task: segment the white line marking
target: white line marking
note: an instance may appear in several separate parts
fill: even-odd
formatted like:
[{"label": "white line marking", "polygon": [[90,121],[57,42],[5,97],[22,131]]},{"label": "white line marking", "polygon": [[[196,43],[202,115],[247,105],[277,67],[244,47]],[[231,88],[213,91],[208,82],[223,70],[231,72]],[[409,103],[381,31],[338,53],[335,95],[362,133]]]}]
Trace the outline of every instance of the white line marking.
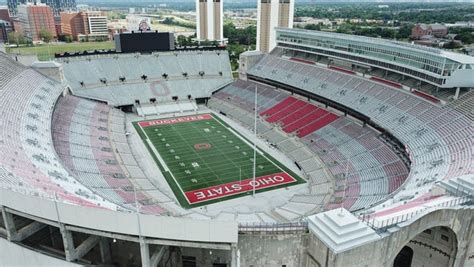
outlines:
[{"label": "white line marking", "polygon": [[153,152],[160,162],[165,170],[166,171],[171,175],[176,184],[180,190],[183,196],[190,205],[193,203],[190,203],[185,194],[183,190],[175,177],[163,160],[153,144],[151,142],[146,132],[141,125],[138,124],[143,133],[145,134],[147,143],[151,148]]}]

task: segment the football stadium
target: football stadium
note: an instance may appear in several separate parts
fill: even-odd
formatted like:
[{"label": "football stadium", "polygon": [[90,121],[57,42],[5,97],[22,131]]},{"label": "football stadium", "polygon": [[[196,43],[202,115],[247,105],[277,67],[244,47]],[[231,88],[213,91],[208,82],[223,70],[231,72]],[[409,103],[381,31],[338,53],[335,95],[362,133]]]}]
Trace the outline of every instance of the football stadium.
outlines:
[{"label": "football stadium", "polygon": [[298,29],[276,28],[276,47],[269,52],[247,51],[240,56],[239,79],[233,79],[228,52],[222,47],[192,47],[150,52],[96,51],[57,55],[55,61],[24,66],[0,52],[0,126],[0,259],[8,266],[197,266],[231,267],[408,266],[474,266],[473,216],[474,163],[474,57],[437,49],[380,39]]}]

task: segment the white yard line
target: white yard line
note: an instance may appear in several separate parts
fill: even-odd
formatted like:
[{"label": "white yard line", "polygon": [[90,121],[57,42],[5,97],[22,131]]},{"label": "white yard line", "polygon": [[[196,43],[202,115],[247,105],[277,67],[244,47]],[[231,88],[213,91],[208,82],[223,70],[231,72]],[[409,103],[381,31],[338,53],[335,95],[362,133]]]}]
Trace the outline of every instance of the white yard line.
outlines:
[{"label": "white yard line", "polygon": [[[278,164],[275,164],[275,162],[269,159],[265,154],[261,152],[259,147],[257,145],[257,152],[274,165],[283,172],[290,176],[291,177],[296,181],[298,180],[286,171],[281,168]],[[237,136],[241,139],[247,144],[252,147],[253,147],[253,143],[252,146],[246,139],[229,127],[225,126],[227,125],[222,124],[219,119],[214,119],[218,122],[225,128],[226,128]],[[211,115],[214,116],[214,114]]]},{"label": "white yard line", "polygon": [[165,171],[167,171],[172,177],[176,184],[180,190],[183,196],[189,204],[191,204],[187,198],[183,190],[177,180],[164,161],[155,147],[151,142],[149,137],[143,127],[139,125],[141,130],[145,134],[147,143],[151,148],[153,152],[158,159],[162,165]]}]

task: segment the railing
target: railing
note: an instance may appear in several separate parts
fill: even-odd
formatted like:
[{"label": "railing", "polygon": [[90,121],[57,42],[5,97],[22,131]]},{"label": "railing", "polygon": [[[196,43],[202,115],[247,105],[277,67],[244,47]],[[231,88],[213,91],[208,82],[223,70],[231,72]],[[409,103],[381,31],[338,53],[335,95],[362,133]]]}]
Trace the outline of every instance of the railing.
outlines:
[{"label": "railing", "polygon": [[447,253],[438,248],[435,247],[429,244],[419,241],[414,240],[410,240],[409,243],[411,243],[428,248],[446,257],[450,258],[451,256]]},{"label": "railing", "polygon": [[370,214],[366,215],[362,215],[358,216],[359,220],[360,220],[375,230],[379,230],[383,231],[387,229],[400,223],[405,222],[413,218],[418,215],[426,213],[434,209],[444,207],[452,207],[460,205],[472,201],[472,196],[464,196],[458,198],[452,199],[427,207],[423,208],[391,218],[379,221]]},{"label": "railing", "polygon": [[304,221],[299,222],[285,223],[243,223],[239,224],[239,233],[270,233],[274,234],[281,233],[287,233],[308,232],[308,223]]}]

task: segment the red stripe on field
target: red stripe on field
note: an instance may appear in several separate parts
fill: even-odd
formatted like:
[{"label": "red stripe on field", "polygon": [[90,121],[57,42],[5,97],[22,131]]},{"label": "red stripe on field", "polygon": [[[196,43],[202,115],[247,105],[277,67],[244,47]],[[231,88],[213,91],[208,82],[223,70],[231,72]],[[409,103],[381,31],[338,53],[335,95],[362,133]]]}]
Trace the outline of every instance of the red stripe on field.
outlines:
[{"label": "red stripe on field", "polygon": [[[192,204],[198,203],[215,199],[217,199],[253,190],[253,178],[237,181],[210,187],[191,191],[185,192],[185,195],[189,203]],[[259,177],[255,178],[255,190],[263,189],[285,184],[291,183],[296,181],[296,179],[286,173],[282,172],[269,175]]]},{"label": "red stripe on field", "polygon": [[142,127],[146,127],[158,125],[162,125],[173,124],[189,122],[196,121],[205,120],[209,120],[213,118],[210,114],[202,114],[200,115],[190,116],[180,117],[161,119],[160,119],[149,121],[144,121],[137,123]]}]

